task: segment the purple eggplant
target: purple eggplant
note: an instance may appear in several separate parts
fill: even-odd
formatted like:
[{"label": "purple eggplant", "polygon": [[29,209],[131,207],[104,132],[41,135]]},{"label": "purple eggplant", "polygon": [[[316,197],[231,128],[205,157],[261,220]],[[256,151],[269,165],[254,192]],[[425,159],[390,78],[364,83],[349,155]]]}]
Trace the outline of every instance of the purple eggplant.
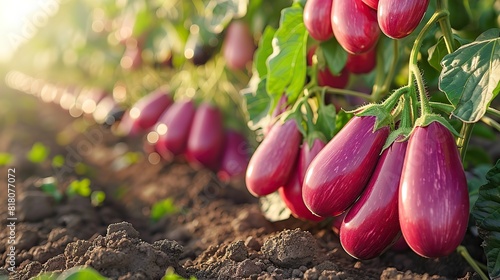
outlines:
[{"label": "purple eggplant", "polygon": [[373,132],[376,117],[360,117],[354,116],[343,128],[326,146],[311,163],[307,171],[303,186],[303,196],[306,206],[315,214],[321,216],[336,216],[342,213],[354,202],[364,189],[377,163],[382,148],[389,133],[389,127],[383,127]]},{"label": "purple eggplant", "polygon": [[173,102],[172,98],[168,94],[168,93],[162,90],[156,90],[137,101],[134,105],[124,116],[119,128],[121,132],[127,135],[134,135],[141,131],[145,131],[153,127],[160,117],[168,108]]},{"label": "purple eggplant", "polygon": [[287,183],[295,163],[299,149],[300,143],[302,138],[297,126],[296,120],[289,120],[284,123],[277,123],[273,126],[268,135],[262,142],[251,158],[246,173],[246,184],[250,193],[255,196],[264,196],[276,191],[282,186]]},{"label": "purple eggplant", "polygon": [[466,179],[457,147],[453,136],[447,128],[438,122],[433,122],[425,127],[416,127],[410,137],[403,168],[400,186],[398,207],[401,230],[406,241],[413,251],[422,256],[432,258],[446,256],[453,252],[461,242],[464,237],[467,227],[469,215],[469,199]]},{"label": "purple eggplant", "polygon": [[401,174],[404,161],[404,157],[408,141],[403,142],[395,142],[387,149],[382,153],[368,184],[360,197],[347,212],[340,229],[340,242],[346,252],[352,256],[359,259],[370,259],[378,256],[391,246],[400,235],[400,230],[398,212],[398,193]]},{"label": "purple eggplant", "polygon": [[202,103],[198,108],[194,116],[187,143],[186,154],[187,159],[192,165],[197,166],[201,164],[212,170],[217,170],[220,163],[224,145],[224,132],[222,115],[218,108],[208,103]]},{"label": "purple eggplant", "polygon": [[388,37],[396,39],[404,38],[414,31],[424,16],[429,4],[429,0],[380,0],[378,4],[377,13],[377,18],[380,28]]},{"label": "purple eggplant", "polygon": [[223,181],[228,181],[235,177],[244,176],[249,160],[249,146],[244,136],[237,132],[232,130],[227,130],[226,135],[225,146],[222,158],[220,167],[217,173],[218,177]]},{"label": "purple eggplant", "polygon": [[155,146],[156,151],[165,159],[170,159],[174,156],[179,155],[185,152],[189,134],[196,110],[193,101],[188,100],[186,101],[179,101],[175,103],[161,116],[156,125],[155,129],[159,136]]},{"label": "purple eggplant", "polygon": [[306,141],[301,147],[296,165],[287,183],[279,189],[279,193],[282,199],[295,217],[301,219],[316,221],[320,221],[324,219],[315,215],[306,207],[302,195],[302,185],[307,168],[317,154],[327,145],[319,139],[315,139],[311,148]]}]

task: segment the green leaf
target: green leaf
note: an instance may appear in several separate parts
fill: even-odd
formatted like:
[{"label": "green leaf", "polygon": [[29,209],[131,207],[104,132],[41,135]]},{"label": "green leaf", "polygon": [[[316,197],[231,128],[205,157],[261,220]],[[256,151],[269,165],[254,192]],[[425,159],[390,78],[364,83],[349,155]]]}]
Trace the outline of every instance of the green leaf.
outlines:
[{"label": "green leaf", "polygon": [[168,199],[161,200],[155,203],[152,207],[150,216],[152,220],[156,222],[157,221],[161,219],[163,217],[167,215],[173,214],[178,212],[177,208],[174,204],[174,202],[172,198],[166,198]]},{"label": "green leaf", "polygon": [[294,103],[303,89],[307,70],[306,61],[306,47],[308,34],[303,21],[303,8],[296,4],[291,7],[283,9],[280,21],[280,25],[274,36],[272,43],[273,49],[273,53],[268,57],[267,89],[268,93],[273,96],[281,96],[283,92],[286,92],[289,103]]},{"label": "green leaf", "polygon": [[455,108],[452,114],[463,121],[470,123],[477,122],[482,118],[491,102],[500,92],[500,29],[490,29],[478,37],[475,42],[463,46],[453,53],[446,55],[443,59],[441,63],[443,67],[439,80],[439,88],[446,93],[447,97]]},{"label": "green leaf", "polygon": [[320,44],[320,48],[323,52],[324,58],[329,69],[332,74],[336,75],[340,73],[344,67],[347,61],[347,53],[340,45],[335,38],[333,38]]},{"label": "green leaf", "polygon": [[212,0],[207,3],[205,10],[205,17],[208,30],[214,33],[218,33],[222,32],[225,26],[234,18],[240,18],[246,15],[248,6],[249,0]]},{"label": "green leaf", "polygon": [[[429,64],[434,68],[439,71],[442,71],[442,67],[440,63],[442,60],[448,53],[444,37],[441,37],[436,44],[428,49],[428,55],[429,53],[428,60]],[[461,46],[468,43],[470,43],[454,34],[455,44],[457,46]]]},{"label": "green leaf", "polygon": [[266,77],[260,80],[255,73],[250,82],[248,87],[242,90],[242,94],[244,99],[244,108],[248,115],[249,120],[248,125],[250,129],[255,130],[262,126],[262,123],[268,121],[268,115],[271,109],[271,97],[267,94],[266,87]]},{"label": "green leaf", "polygon": [[324,99],[319,102],[318,112],[317,110],[318,117],[316,121],[316,130],[320,131],[327,138],[325,139],[327,142],[332,139],[336,132],[336,117],[337,115],[335,106],[331,104],[325,105]]},{"label": "green leaf", "polygon": [[52,162],[52,166],[56,168],[61,168],[65,163],[65,158],[61,155],[57,155],[53,157]]},{"label": "green leaf", "polygon": [[95,270],[93,268],[87,267],[74,267],[62,273],[57,279],[72,280],[85,280],[89,279],[98,280],[104,280],[109,279],[101,275]]},{"label": "green leaf", "polygon": [[484,241],[482,245],[484,249],[487,259],[487,264],[489,275],[492,279],[500,278],[500,195],[500,159],[496,164],[486,175],[488,183],[480,187],[479,192],[479,196],[472,210],[472,216],[476,219],[476,224],[479,230],[479,235]]},{"label": "green leaf", "polygon": [[471,170],[466,172],[468,189],[470,202],[470,211],[471,211],[477,200],[479,196],[479,190],[481,186],[488,183],[486,176],[487,172],[494,166],[490,165],[480,165],[476,167]]},{"label": "green leaf", "polygon": [[93,206],[100,206],[104,201],[106,197],[105,193],[102,191],[93,191],[91,194],[91,202]]},{"label": "green leaf", "polygon": [[9,165],[13,158],[13,155],[9,153],[0,153],[0,166],[4,166]]},{"label": "green leaf", "polygon": [[353,113],[349,113],[342,110],[338,112],[337,112],[335,124],[336,128],[336,131],[340,131],[354,115]]},{"label": "green leaf", "polygon": [[91,181],[87,178],[85,178],[81,180],[75,180],[70,183],[68,187],[66,192],[68,196],[81,195],[79,196],[85,197],[89,197],[91,193],[91,189],[90,187]]},{"label": "green leaf", "polygon": [[28,160],[32,162],[33,163],[41,163],[45,161],[49,153],[49,149],[41,143],[40,142],[36,142],[32,147],[27,156]]},{"label": "green leaf", "polygon": [[267,75],[267,58],[271,55],[273,51],[272,44],[273,37],[276,31],[273,27],[267,26],[259,42],[259,46],[255,53],[254,58],[254,67],[258,73],[258,77],[262,78]]}]

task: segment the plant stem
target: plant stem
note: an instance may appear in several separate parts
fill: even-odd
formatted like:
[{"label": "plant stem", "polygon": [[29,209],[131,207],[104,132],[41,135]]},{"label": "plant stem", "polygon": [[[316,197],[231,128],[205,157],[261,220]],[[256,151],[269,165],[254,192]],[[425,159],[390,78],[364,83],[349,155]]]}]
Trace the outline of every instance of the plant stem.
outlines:
[{"label": "plant stem", "polygon": [[478,274],[483,280],[489,280],[488,276],[486,275],[478,265],[478,264],[470,255],[467,250],[464,246],[461,245],[457,247],[457,251],[469,264]]},{"label": "plant stem", "polygon": [[474,123],[463,123],[463,125],[461,131],[461,137],[457,139],[457,146],[458,146],[460,150],[460,154],[463,162],[465,161],[466,152],[468,147],[468,145],[472,132],[474,125]]},{"label": "plant stem", "polygon": [[500,111],[496,109],[490,107],[488,108],[487,109],[487,113],[488,113],[493,116],[498,117],[500,118]]},{"label": "plant stem", "polygon": [[348,95],[362,98],[370,102],[374,100],[372,98],[371,96],[361,92],[343,89],[329,87],[325,86],[326,87],[315,87],[310,90],[315,91],[320,91],[324,89],[326,93],[333,94],[344,95]]},{"label": "plant stem", "polygon": [[488,117],[484,116],[481,118],[481,122],[482,121],[486,124],[496,129],[500,132],[500,124],[494,120]]},{"label": "plant stem", "polygon": [[455,51],[455,44],[454,39],[452,33],[451,26],[449,18],[448,4],[448,0],[438,0],[437,3],[437,11],[435,12],[445,12],[447,15],[439,20],[439,22],[440,28],[443,33],[443,35],[447,49],[448,53],[451,53]]},{"label": "plant stem", "polygon": [[422,115],[432,112],[428,103],[429,102],[425,93],[425,87],[420,70],[417,65],[418,57],[419,52],[424,38],[426,34],[432,26],[432,25],[438,21],[442,18],[448,15],[448,11],[436,11],[420,32],[417,37],[415,41],[410,54],[409,69],[409,75],[408,86],[411,87],[413,86],[413,77],[415,77],[419,93],[421,105]]}]

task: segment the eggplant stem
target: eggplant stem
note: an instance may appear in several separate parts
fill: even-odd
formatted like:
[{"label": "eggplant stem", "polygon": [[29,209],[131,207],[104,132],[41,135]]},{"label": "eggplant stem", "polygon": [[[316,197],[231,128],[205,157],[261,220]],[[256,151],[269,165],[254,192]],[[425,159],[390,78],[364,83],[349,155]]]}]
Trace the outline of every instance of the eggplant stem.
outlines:
[{"label": "eggplant stem", "polygon": [[474,123],[463,123],[463,125],[461,131],[461,136],[457,141],[457,146],[460,147],[460,153],[462,160],[462,162],[465,162],[465,158],[470,138],[471,138],[472,132],[474,125]]},{"label": "eggplant stem", "polygon": [[447,15],[439,20],[439,23],[441,31],[442,31],[445,43],[448,53],[451,53],[455,51],[455,43],[453,38],[451,26],[449,17],[448,4],[448,0],[438,0],[437,3],[437,12],[439,12],[443,11],[447,13]]},{"label": "eggplant stem", "polygon": [[484,116],[481,118],[481,122],[482,121],[486,124],[494,128],[499,131],[500,131],[500,124],[496,121],[488,117]]},{"label": "eggplant stem", "polygon": [[456,250],[469,264],[478,274],[483,280],[489,280],[488,276],[486,275],[478,264],[478,262],[471,257],[468,251],[465,246],[459,245]]}]

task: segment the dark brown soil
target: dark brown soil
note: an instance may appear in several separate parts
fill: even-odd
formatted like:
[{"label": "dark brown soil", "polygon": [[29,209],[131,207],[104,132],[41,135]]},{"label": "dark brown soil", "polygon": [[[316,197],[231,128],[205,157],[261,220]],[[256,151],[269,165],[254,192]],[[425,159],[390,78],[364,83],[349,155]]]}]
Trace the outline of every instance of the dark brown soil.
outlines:
[{"label": "dark brown soil", "polygon": [[[15,155],[16,159],[9,167],[16,168],[17,185],[16,272],[9,275],[13,279],[28,279],[42,272],[60,272],[79,265],[91,266],[103,275],[113,279],[160,279],[170,266],[183,277],[195,276],[199,279],[479,279],[464,260],[456,253],[442,259],[424,259],[409,251],[401,252],[389,251],[380,257],[369,261],[358,261],[347,255],[340,246],[338,238],[327,223],[314,224],[292,218],[272,224],[262,215],[257,200],[247,192],[242,180],[236,180],[228,184],[222,183],[208,170],[195,170],[183,163],[164,163],[152,165],[143,154],[135,164],[127,165],[123,156],[126,151],[140,151],[140,139],[118,139],[108,130],[91,123],[84,118],[72,119],[67,112],[55,106],[40,103],[34,98],[18,93],[8,93],[1,96],[0,149]],[[107,198],[101,206],[93,206],[88,197],[65,197],[59,202],[39,189],[39,179],[50,176],[57,177],[59,189],[64,192],[70,182],[83,176],[91,179],[93,190],[103,190]],[[51,156],[61,154],[67,159],[64,168],[52,168],[50,163],[34,164],[25,159],[25,154],[37,140],[51,148]],[[149,218],[151,206],[156,202],[171,197],[179,211],[154,222]],[[0,275],[7,274],[7,241],[9,232],[4,226],[0,233],[0,252],[4,269],[0,270]],[[484,261],[479,239],[468,234],[464,244],[475,258]],[[0,193],[0,220],[7,225],[6,190],[4,186]],[[86,174],[80,176],[75,170],[78,161],[86,164]],[[7,168],[0,168],[0,182],[7,182]],[[62,138],[66,139],[67,145],[56,144]]]}]

